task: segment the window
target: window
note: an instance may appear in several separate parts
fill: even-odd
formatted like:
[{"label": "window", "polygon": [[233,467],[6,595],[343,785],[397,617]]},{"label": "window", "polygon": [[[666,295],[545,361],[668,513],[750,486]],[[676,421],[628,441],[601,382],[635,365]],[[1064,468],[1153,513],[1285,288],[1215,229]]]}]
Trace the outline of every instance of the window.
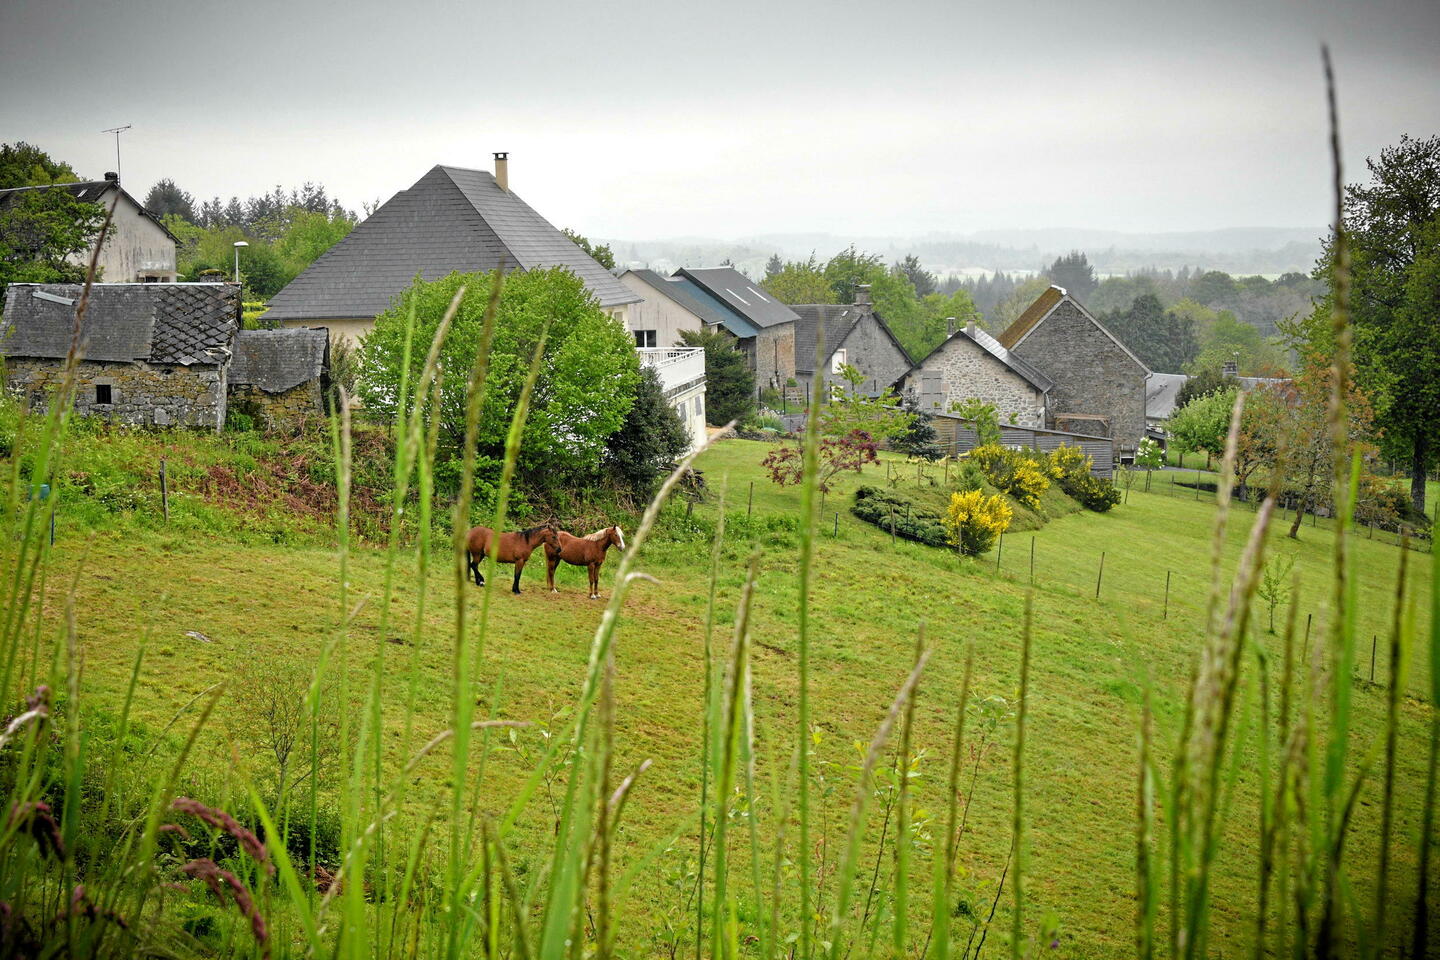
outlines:
[{"label": "window", "polygon": [[657,339],[657,330],[635,330],[634,335],[637,348],[652,348],[656,347]]},{"label": "window", "polygon": [[681,401],[675,408],[677,414],[683,422],[686,418],[686,401]]},{"label": "window", "polygon": [[831,371],[834,375],[840,373],[842,366],[847,363],[847,350],[843,348],[835,351],[832,357],[832,367]]},{"label": "window", "polygon": [[95,384],[95,403],[100,404],[113,404],[112,385],[108,384]]}]

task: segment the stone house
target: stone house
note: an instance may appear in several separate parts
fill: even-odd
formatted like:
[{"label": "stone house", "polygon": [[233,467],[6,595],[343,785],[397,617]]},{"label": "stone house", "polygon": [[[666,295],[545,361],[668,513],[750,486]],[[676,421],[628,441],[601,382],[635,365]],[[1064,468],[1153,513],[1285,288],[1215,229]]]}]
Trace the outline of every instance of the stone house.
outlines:
[{"label": "stone house", "polygon": [[831,383],[845,384],[839,377],[840,368],[848,363],[866,377],[858,389],[869,396],[879,396],[911,368],[913,361],[873,306],[868,285],[861,285],[853,305],[816,304],[792,306],[798,318],[795,323],[795,362],[797,378],[811,378],[815,371],[818,338],[824,354],[819,360],[823,396]]},{"label": "stone house", "polygon": [[[103,180],[0,190],[0,211],[13,204],[22,203],[27,196],[38,191],[65,191],[79,200],[98,204],[108,211],[114,206],[113,217],[98,259],[99,280],[109,283],[154,282],[174,282],[179,278],[176,269],[176,238],[157,217],[148,211],[119,185],[118,175],[108,172]],[[93,247],[68,259],[77,266],[88,268],[93,252]]]},{"label": "stone house", "polygon": [[733,267],[683,268],[675,274],[692,282],[724,309],[720,325],[737,338],[739,347],[745,354],[759,386],[781,388],[796,376],[796,312],[765,292]]},{"label": "stone house", "polygon": [[1062,287],[1049,287],[997,338],[1005,348],[1054,380],[1045,427],[1107,437],[1115,441],[1117,456],[1123,460],[1132,457],[1145,434],[1145,385],[1151,370]]},{"label": "stone house", "polygon": [[[239,288],[224,284],[130,283],[93,285],[79,334],[81,359],[78,366],[77,413],[102,416],[136,426],[183,426],[219,430],[224,425],[227,397],[227,375],[241,316]],[[74,332],[76,303],[82,292],[81,284],[10,284],[0,325],[0,352],[5,358],[7,387],[41,407],[61,377]]]},{"label": "stone house", "polygon": [[923,412],[934,414],[949,413],[952,405],[975,399],[995,406],[1002,424],[1034,429],[1047,427],[1047,398],[1054,385],[1050,377],[1006,348],[973,322],[953,331],[924,358],[919,361],[897,380],[896,386],[901,392],[914,393]]},{"label": "stone house", "polygon": [[323,328],[241,330],[236,338],[233,357],[228,376],[229,409],[247,414],[264,430],[294,430],[324,415],[329,363],[329,333]]},{"label": "stone house", "polygon": [[509,189],[507,153],[495,153],[495,172],[436,165],[408,189],[396,194],[274,296],[264,319],[288,327],[327,327],[332,337],[358,340],[417,276],[432,281],[454,272],[490,271],[498,267],[522,270],[566,267],[578,276],[606,313],[625,324],[628,307],[642,299]]}]

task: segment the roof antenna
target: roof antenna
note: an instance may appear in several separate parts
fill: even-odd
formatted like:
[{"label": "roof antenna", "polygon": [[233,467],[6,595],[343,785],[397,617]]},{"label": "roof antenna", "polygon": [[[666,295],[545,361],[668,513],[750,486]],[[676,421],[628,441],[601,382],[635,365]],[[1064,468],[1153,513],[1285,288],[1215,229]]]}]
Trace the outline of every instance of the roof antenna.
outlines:
[{"label": "roof antenna", "polygon": [[112,133],[115,135],[117,160],[116,165],[116,178],[118,183],[120,170],[120,134],[132,128],[131,123],[116,127],[103,130],[102,133]]}]

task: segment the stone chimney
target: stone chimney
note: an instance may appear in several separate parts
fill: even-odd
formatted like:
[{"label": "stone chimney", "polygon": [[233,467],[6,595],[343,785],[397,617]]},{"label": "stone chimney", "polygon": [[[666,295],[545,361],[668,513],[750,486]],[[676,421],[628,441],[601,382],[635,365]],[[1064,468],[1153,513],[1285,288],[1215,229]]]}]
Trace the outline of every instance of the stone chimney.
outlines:
[{"label": "stone chimney", "polygon": [[118,184],[119,182],[119,176],[118,172],[105,172],[103,179],[108,182]]},{"label": "stone chimney", "polygon": [[972,340],[976,338],[976,325],[975,320],[972,318],[968,319],[966,327],[968,335]]},{"label": "stone chimney", "polygon": [[860,307],[868,311],[872,305],[871,292],[870,284],[859,284],[856,289],[855,296],[855,306]]},{"label": "stone chimney", "polygon": [[494,177],[499,187],[508,192],[508,152],[496,152],[493,154],[494,162]]},{"label": "stone chimney", "polygon": [[957,329],[957,318],[953,317],[946,317],[947,331],[947,336],[953,336]]}]

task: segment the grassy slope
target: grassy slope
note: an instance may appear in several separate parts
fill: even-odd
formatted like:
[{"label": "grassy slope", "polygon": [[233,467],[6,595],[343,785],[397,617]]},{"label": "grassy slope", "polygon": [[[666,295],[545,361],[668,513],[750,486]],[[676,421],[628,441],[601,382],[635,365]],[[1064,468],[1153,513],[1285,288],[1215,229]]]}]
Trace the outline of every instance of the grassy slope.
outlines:
[{"label": "grassy slope", "polygon": [[[1032,917],[1051,909],[1078,956],[1112,956],[1132,941],[1137,706],[1147,671],[1155,679],[1159,731],[1173,739],[1184,685],[1201,633],[1213,506],[1136,491],[1113,513],[1067,515],[1035,534],[1037,596],[1028,808]],[[252,657],[311,661],[336,621],[334,551],[316,548],[235,544],[219,539],[145,530],[122,535],[101,530],[83,538],[61,537],[47,611],[58,620],[70,576],[75,574],[89,703],[119,703],[138,642],[151,637],[137,700],[143,720],[160,727],[190,698],[217,681],[236,678]],[[927,751],[921,805],[935,811],[966,642],[976,644],[976,693],[1014,695],[1030,535],[1007,538],[998,578],[993,555],[973,562],[889,537],[848,515],[849,478],[826,499],[826,533],[838,508],[840,537],[819,544],[813,696],[822,760],[852,763],[855,740],[866,740],[905,673],[921,618],[937,651],[921,691],[915,743]],[[619,738],[626,760],[656,759],[627,810],[623,854],[628,864],[687,823],[698,787],[701,654],[707,551],[705,544],[656,542],[642,565],[661,582],[638,587],[623,619],[618,650]],[[601,605],[584,599],[584,570],[563,569],[558,597],[543,593],[543,564],[527,569],[524,596],[497,595],[479,695],[501,689],[500,716],[547,721],[573,702]],[[452,589],[449,571],[432,573],[428,641],[418,649],[376,641],[383,555],[362,549],[352,562],[352,590],[369,600],[354,629],[353,666],[378,648],[393,666],[386,737],[399,756],[406,664],[413,651],[421,664],[419,741],[448,723]],[[794,547],[772,546],[765,551],[757,608],[756,700],[760,758],[787,757],[793,737],[795,619]],[[998,874],[1008,842],[1009,764],[1002,749],[985,764],[962,855],[970,884],[982,895]],[[1217,949],[1245,933],[1225,916],[1251,909],[1255,822],[1246,774],[1216,878]],[[706,455],[703,465],[714,490],[728,477],[730,509],[744,511],[752,479],[755,513],[795,513],[799,495],[762,479],[759,444],[730,440]],[[1421,778],[1422,706],[1413,700],[1403,706],[1397,878],[1409,884]],[[1355,546],[1361,581],[1360,635],[1384,634],[1398,549],[1364,540]],[[639,953],[659,920],[655,906],[676,852],[637,878],[622,939]],[[1327,583],[1330,534],[1305,528],[1301,542],[1274,541],[1296,554],[1308,583]],[[499,756],[488,772],[494,810],[502,808],[528,768],[524,756]],[[249,718],[236,707],[219,710],[242,765],[262,771]],[[1357,691],[1356,747],[1372,747],[1384,707],[1381,689]],[[823,815],[831,844],[838,843],[852,775],[824,766],[839,788]],[[189,788],[219,798],[233,754],[216,741],[209,774],[195,777]],[[1373,863],[1375,806],[1360,807],[1351,864]],[[728,550],[721,608],[733,608],[748,545]],[[1323,638],[1326,599],[1311,587],[1301,603]],[[421,768],[420,777],[439,786],[445,776],[443,758]],[[1169,621],[1160,622],[1165,570],[1173,570]],[[526,835],[545,838],[543,793]],[[1408,689],[1420,692],[1429,665],[1415,664]],[[1101,600],[1093,599],[1100,551],[1106,554]],[[402,593],[393,612],[408,623],[413,601]],[[1225,547],[1232,564],[1244,535],[1234,529]],[[211,644],[184,637],[187,629],[206,633]],[[765,793],[775,763],[760,767]]]}]

